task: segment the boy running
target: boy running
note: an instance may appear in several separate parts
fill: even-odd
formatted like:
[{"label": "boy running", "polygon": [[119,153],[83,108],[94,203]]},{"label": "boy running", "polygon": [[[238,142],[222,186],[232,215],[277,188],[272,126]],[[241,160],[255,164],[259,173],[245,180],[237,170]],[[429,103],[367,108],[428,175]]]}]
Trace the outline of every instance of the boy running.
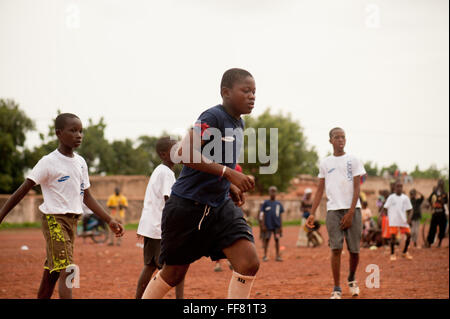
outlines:
[{"label": "boy running", "polygon": [[11,210],[18,204],[34,185],[41,185],[44,201],[39,207],[42,219],[42,229],[46,243],[47,258],[45,262],[43,275],[38,294],[39,299],[50,299],[59,278],[59,295],[62,300],[72,298],[72,288],[66,285],[66,278],[72,273],[67,271],[68,266],[73,265],[73,246],[78,218],[83,212],[82,204],[84,204],[107,223],[117,237],[123,236],[123,227],[106,212],[91,195],[87,164],[83,158],[73,151],[81,145],[83,135],[81,121],[75,114],[64,113],[57,116],[55,120],[55,132],[59,142],[57,149],[40,160],[28,175],[25,181],[14,193],[0,210],[0,223]]},{"label": "boy running", "polygon": [[[161,237],[161,221],[162,213],[165,203],[169,198],[172,187],[176,180],[173,170],[174,163],[170,159],[170,150],[176,142],[168,137],[163,137],[156,142],[156,152],[163,162],[155,168],[148,183],[145,195],[142,213],[137,231],[138,238],[144,238],[144,246],[143,250],[144,258],[144,266],[139,279],[136,292],[136,299],[141,299],[144,292],[156,268],[161,269],[159,262]],[[184,282],[182,281],[176,288],[176,299],[183,299]]]},{"label": "boy running", "polygon": [[284,211],[282,204],[278,201],[276,199],[277,188],[274,186],[269,187],[269,192],[270,200],[266,200],[262,205],[260,211],[259,221],[262,225],[264,244],[264,254],[263,261],[268,261],[267,253],[269,241],[273,233],[275,243],[276,253],[276,261],[283,261],[280,255],[279,242],[279,238],[282,234],[282,220],[281,215]]},{"label": "boy running", "polygon": [[344,150],[346,142],[346,138],[344,130],[340,128],[334,128],[329,132],[330,142],[333,146],[333,155],[326,158],[321,162],[319,170],[319,186],[315,196],[311,213],[307,221],[307,226],[312,229],[314,225],[315,213],[319,205],[323,195],[324,188],[326,189],[327,205],[326,225],[329,236],[329,245],[332,251],[331,259],[331,263],[334,281],[334,288],[332,294],[331,299],[341,299],[342,291],[340,284],[340,263],[344,237],[350,254],[350,260],[348,282],[349,289],[352,296],[359,296],[359,288],[355,279],[355,275],[359,259],[360,242],[362,234],[362,223],[359,198],[360,194],[360,177],[366,173],[362,164],[355,156],[347,154]]},{"label": "boy running", "polygon": [[[242,210],[238,207],[244,203],[244,192],[254,188],[254,178],[234,170],[242,146],[244,125],[241,115],[251,113],[255,99],[255,81],[250,73],[241,69],[230,69],[223,74],[220,88],[223,104],[211,108],[202,113],[194,126],[183,140],[176,151],[184,166],[178,179],[172,188],[172,193],[164,208],[162,216],[162,233],[160,261],[164,268],[150,281],[142,297],[154,299],[163,298],[169,290],[183,280],[190,264],[203,256],[209,257],[214,261],[226,257],[234,268],[228,291],[228,298],[249,298],[254,279],[259,266],[252,231],[244,219]],[[211,142],[222,146],[222,152],[217,152],[216,148],[211,149]],[[235,151],[229,153],[230,148]]]},{"label": "boy running", "polygon": [[403,186],[401,182],[397,182],[394,188],[395,192],[389,196],[383,208],[388,217],[389,223],[389,233],[391,237],[391,253],[390,260],[395,262],[396,258],[394,251],[396,240],[396,236],[399,232],[407,236],[402,256],[408,259],[412,259],[412,256],[407,252],[411,237],[410,226],[411,221],[411,215],[408,219],[407,214],[411,214],[412,208],[411,202],[407,195],[403,194]]}]

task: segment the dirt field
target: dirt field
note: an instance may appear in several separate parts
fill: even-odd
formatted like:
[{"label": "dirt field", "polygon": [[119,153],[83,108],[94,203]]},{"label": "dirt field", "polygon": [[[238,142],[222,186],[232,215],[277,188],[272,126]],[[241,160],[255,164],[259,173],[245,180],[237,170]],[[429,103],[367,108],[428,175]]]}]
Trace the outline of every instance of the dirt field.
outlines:
[{"label": "dirt field", "polygon": [[[398,260],[390,263],[388,253],[384,248],[372,251],[362,247],[359,269],[356,276],[361,288],[361,298],[449,298],[449,258],[448,239],[444,239],[443,248],[419,249],[410,249],[414,258],[411,262],[400,257],[400,249],[397,249]],[[281,243],[285,248],[282,252],[283,262],[275,262],[273,240],[270,245],[269,262],[262,262],[250,298],[280,298],[289,299],[312,298],[328,298],[333,286],[330,267],[329,248],[324,244],[317,248],[299,248],[295,246],[298,231],[298,227],[285,227]],[[75,243],[75,261],[80,268],[80,288],[72,290],[74,298],[134,298],[136,285],[143,264],[142,248],[138,247],[135,232],[128,230],[120,247],[95,244],[88,238],[85,242],[78,237]],[[41,278],[45,257],[44,240],[40,229],[0,231],[0,298],[35,298]],[[225,298],[231,273],[223,260],[223,272],[213,272],[214,264],[209,259],[203,258],[191,265],[185,281],[185,298]],[[377,264],[380,271],[380,287],[368,289],[365,285],[366,279],[369,274],[364,271],[369,264]],[[348,253],[344,252],[342,264],[342,283],[346,279],[348,268]],[[258,253],[262,258],[262,246],[259,237],[259,229],[254,228]],[[343,298],[351,298],[344,287]],[[166,298],[174,298],[174,291],[171,291]],[[30,250],[21,250],[22,245],[28,246]],[[326,231],[322,227],[321,232],[326,238]],[[52,298],[58,298],[56,290]]]}]

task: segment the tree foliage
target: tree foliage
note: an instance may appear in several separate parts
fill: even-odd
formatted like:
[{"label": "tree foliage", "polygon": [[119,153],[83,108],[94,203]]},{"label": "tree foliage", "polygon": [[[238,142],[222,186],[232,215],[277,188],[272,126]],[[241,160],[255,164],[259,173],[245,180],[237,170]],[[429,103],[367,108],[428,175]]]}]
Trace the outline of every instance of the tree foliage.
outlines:
[{"label": "tree foliage", "polygon": [[364,167],[366,172],[368,176],[378,176],[379,171],[378,166],[377,164],[372,163],[372,161],[367,161],[369,162],[364,163]]},{"label": "tree foliage", "polygon": [[[318,163],[318,156],[314,148],[309,146],[305,135],[301,126],[297,121],[293,120],[290,114],[285,115],[281,113],[276,114],[272,114],[268,108],[265,112],[256,118],[249,116],[245,117],[246,128],[253,128],[257,131],[258,128],[266,128],[266,154],[269,155],[270,145],[270,128],[278,128],[278,168],[275,174],[260,174],[259,168],[268,164],[261,163],[260,159],[256,156],[257,163],[248,163],[249,148],[247,137],[244,150],[244,163],[241,164],[245,173],[254,175],[256,182],[256,190],[261,193],[266,193],[269,187],[273,185],[277,187],[279,191],[285,191],[289,187],[291,179],[299,174],[309,174],[316,175],[318,172],[317,161]],[[258,145],[257,148],[261,147],[263,145]]]},{"label": "tree foliage", "polygon": [[25,155],[23,149],[26,137],[26,133],[34,129],[34,123],[19,107],[13,100],[7,99],[0,99],[0,187],[0,193],[9,193],[15,190],[24,180],[23,174],[26,167],[25,160]]}]

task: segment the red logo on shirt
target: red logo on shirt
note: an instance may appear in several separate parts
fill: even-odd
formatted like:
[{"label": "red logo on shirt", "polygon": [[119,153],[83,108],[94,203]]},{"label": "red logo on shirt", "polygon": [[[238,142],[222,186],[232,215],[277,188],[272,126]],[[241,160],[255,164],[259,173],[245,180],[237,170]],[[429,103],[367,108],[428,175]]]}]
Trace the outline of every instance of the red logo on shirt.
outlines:
[{"label": "red logo on shirt", "polygon": [[205,133],[209,135],[209,133],[205,131],[210,127],[207,123],[195,123],[195,127],[200,127],[201,129],[201,137],[202,135],[202,138]]}]

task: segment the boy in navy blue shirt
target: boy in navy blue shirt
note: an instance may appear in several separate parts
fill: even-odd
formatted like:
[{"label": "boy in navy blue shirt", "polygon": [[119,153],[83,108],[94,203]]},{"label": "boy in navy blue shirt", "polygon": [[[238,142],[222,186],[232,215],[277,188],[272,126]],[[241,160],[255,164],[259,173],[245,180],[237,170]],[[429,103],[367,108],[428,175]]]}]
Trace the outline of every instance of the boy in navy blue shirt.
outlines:
[{"label": "boy in navy blue shirt", "polygon": [[149,283],[142,298],[156,299],[164,297],[168,291],[183,280],[190,264],[204,256],[209,257],[214,261],[224,258],[229,260],[233,268],[233,273],[228,290],[228,298],[249,298],[251,289],[259,264],[251,229],[246,222],[240,207],[244,202],[244,192],[254,188],[254,178],[234,170],[242,146],[244,125],[241,115],[250,113],[254,106],[255,96],[255,81],[250,73],[241,69],[230,69],[224,73],[221,83],[221,95],[224,103],[208,109],[200,115],[195,125],[172,153],[180,157],[184,166],[178,179],[172,188],[172,193],[163,210],[161,226],[162,230],[160,261],[163,268]]},{"label": "boy in navy blue shirt", "polygon": [[262,204],[260,212],[259,220],[262,226],[263,235],[264,253],[263,261],[268,261],[267,254],[268,245],[273,232],[275,242],[276,254],[276,261],[282,261],[280,254],[279,245],[279,239],[282,234],[282,220],[281,215],[284,211],[282,204],[278,201],[276,199],[277,188],[275,186],[271,186],[269,189],[270,200],[267,200]]}]

